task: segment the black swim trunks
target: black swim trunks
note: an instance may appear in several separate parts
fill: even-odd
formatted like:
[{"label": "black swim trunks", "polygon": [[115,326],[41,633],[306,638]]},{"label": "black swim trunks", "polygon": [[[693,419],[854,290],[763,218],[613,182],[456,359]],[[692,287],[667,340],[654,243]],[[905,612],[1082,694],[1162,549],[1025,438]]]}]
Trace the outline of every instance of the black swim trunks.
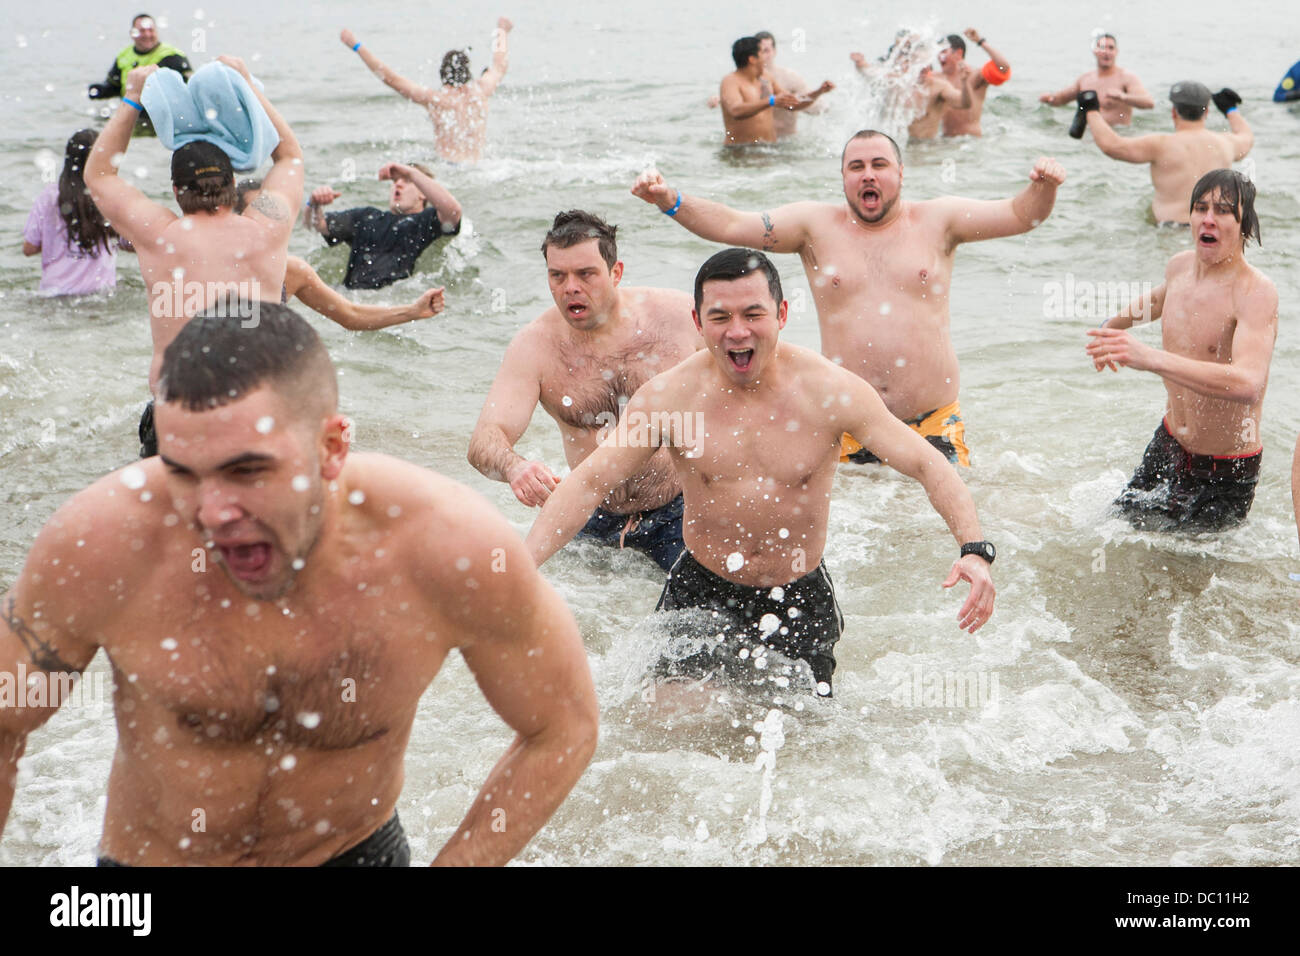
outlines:
[{"label": "black swim trunks", "polygon": [[1262,453],[1244,456],[1216,456],[1192,454],[1174,439],[1163,420],[1145,451],[1141,462],[1124,492],[1116,499],[1115,504],[1134,526],[1143,530],[1200,532],[1225,530],[1244,522],[1253,502]]},{"label": "black swim trunks", "polygon": [[748,684],[768,680],[767,668],[756,666],[756,659],[764,657],[768,647],[786,657],[806,661],[823,695],[830,696],[831,677],[836,666],[833,650],[843,631],[843,618],[824,561],[811,573],[781,587],[751,587],[730,582],[701,565],[688,550],[683,552],[669,574],[656,611],[698,608],[712,612],[711,634],[690,636],[711,638],[714,645],[679,659],[661,659],[656,673],[663,677],[686,676],[700,678],[721,672],[727,678]]},{"label": "black swim trunks", "polygon": [[676,498],[657,509],[630,515],[612,513],[598,508],[576,537],[593,539],[610,546],[629,547],[641,551],[653,560],[665,571],[669,571],[684,550],[682,535],[683,497],[679,494]]},{"label": "black swim trunks", "polygon": [[141,447],[140,452],[140,459],[152,457],[158,454],[157,436],[154,421],[154,402],[152,398],[146,405],[141,417],[138,428],[138,435]]},{"label": "black swim trunks", "polygon": [[[323,863],[321,867],[406,867],[410,865],[410,847],[396,811],[388,822],[360,843]],[[126,867],[131,866],[101,855],[96,862],[98,867]]]}]

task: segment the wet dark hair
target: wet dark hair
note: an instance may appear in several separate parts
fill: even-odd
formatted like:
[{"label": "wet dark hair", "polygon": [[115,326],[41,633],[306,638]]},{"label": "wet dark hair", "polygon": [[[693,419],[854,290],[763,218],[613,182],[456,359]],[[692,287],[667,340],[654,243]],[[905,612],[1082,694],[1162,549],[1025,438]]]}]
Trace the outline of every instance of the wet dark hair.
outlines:
[{"label": "wet dark hair", "polygon": [[[179,404],[194,413],[229,404],[265,385],[302,398],[294,406],[325,400],[337,408],[337,382],[332,362],[317,332],[290,308],[275,302],[250,302],[233,298],[200,312],[185,325],[164,352],[158,389],[162,402]],[[256,317],[252,324],[234,318],[239,315]]]},{"label": "wet dark hair", "polygon": [[1231,169],[1218,169],[1201,176],[1193,188],[1189,212],[1207,195],[1218,189],[1223,201],[1232,205],[1234,218],[1241,224],[1243,247],[1252,237],[1258,245],[1262,245],[1259,222],[1254,206],[1256,187],[1248,178]]},{"label": "wet dark hair", "polygon": [[471,75],[469,58],[466,52],[462,50],[450,50],[445,54],[440,67],[440,77],[443,85],[456,86],[464,85],[470,81]]},{"label": "wet dark hair", "polygon": [[774,35],[767,31],[761,31],[753,35],[754,39],[759,42],[760,47],[763,40],[770,40],[772,43],[774,51],[777,45]]},{"label": "wet dark hair", "polygon": [[864,129],[856,132],[846,143],[841,155],[841,165],[843,165],[844,157],[847,151],[848,145],[852,142],[859,139],[880,138],[884,138],[889,141],[893,148],[898,164],[902,165],[901,151],[897,142],[890,136],[886,133],[877,130],[869,129]]},{"label": "wet dark hair", "polygon": [[745,67],[750,57],[757,57],[759,53],[759,41],[757,37],[749,36],[740,38],[733,43],[732,50],[733,61],[738,69]]},{"label": "wet dark hair", "polygon": [[695,311],[702,314],[703,286],[706,281],[734,281],[754,272],[761,272],[766,276],[769,290],[778,307],[783,298],[780,277],[771,260],[764,254],[756,250],[743,248],[729,248],[713,255],[701,266],[695,278],[694,291]]},{"label": "wet dark hair", "polygon": [[964,55],[966,51],[966,45],[962,37],[956,34],[951,34],[946,37],[947,42],[951,48],[961,51]]},{"label": "wet dark hair", "polygon": [[581,210],[570,210],[557,214],[541,246],[541,250],[545,258],[548,246],[553,244],[559,248],[569,248],[590,239],[596,239],[599,253],[609,268],[613,268],[618,260],[616,242],[617,226],[610,226],[600,216]]},{"label": "wet dark hair", "polygon": [[262,179],[245,178],[240,180],[236,184],[236,200],[233,211],[237,214],[242,214],[247,207],[247,194],[253,192],[259,191],[262,187]]},{"label": "wet dark hair", "polygon": [[1175,110],[1179,116],[1185,120],[1192,121],[1196,121],[1205,118],[1207,113],[1208,105],[1200,106],[1189,104],[1173,104]]},{"label": "wet dark hair", "polygon": [[100,254],[100,245],[106,253],[117,238],[117,234],[107,223],[93,202],[84,181],[84,167],[97,136],[93,129],[82,129],[73,134],[66,143],[65,160],[58,182],[58,210],[64,224],[70,244],[74,244],[86,253],[95,256]]}]

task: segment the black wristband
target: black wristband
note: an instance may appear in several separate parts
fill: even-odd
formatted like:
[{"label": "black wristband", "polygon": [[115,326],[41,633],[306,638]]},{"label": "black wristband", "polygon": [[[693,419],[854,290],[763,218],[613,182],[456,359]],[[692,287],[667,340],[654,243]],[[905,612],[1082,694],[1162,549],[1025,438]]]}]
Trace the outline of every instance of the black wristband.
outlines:
[{"label": "black wristband", "polygon": [[982,558],[991,565],[994,561],[996,556],[996,550],[990,542],[986,541],[977,541],[963,544],[960,550],[960,556],[964,557],[968,555],[976,555]]}]

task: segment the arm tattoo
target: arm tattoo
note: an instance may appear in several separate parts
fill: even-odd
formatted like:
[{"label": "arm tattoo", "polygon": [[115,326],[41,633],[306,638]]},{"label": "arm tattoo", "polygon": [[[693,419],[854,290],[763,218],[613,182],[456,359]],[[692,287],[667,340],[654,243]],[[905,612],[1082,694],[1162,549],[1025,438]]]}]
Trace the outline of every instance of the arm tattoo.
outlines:
[{"label": "arm tattoo", "polygon": [[764,229],[762,240],[762,249],[767,250],[773,249],[776,243],[773,235],[774,229],[774,225],[770,217],[767,212],[760,213]]},{"label": "arm tattoo", "polygon": [[262,192],[252,203],[252,208],[268,218],[276,222],[284,222],[287,217],[282,203]]},{"label": "arm tattoo", "polygon": [[10,629],[18,638],[36,666],[47,671],[77,672],[79,669],[62,660],[52,646],[33,632],[16,612],[13,597],[8,597],[1,615]]}]

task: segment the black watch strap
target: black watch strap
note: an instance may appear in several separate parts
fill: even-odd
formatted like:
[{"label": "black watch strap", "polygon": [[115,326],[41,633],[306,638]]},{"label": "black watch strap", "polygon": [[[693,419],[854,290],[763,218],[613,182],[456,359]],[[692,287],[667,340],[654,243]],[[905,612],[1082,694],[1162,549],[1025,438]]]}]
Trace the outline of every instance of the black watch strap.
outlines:
[{"label": "black watch strap", "polygon": [[960,553],[962,557],[969,555],[976,555],[984,559],[990,564],[994,562],[996,554],[996,550],[990,541],[976,541],[966,543],[961,546]]}]

